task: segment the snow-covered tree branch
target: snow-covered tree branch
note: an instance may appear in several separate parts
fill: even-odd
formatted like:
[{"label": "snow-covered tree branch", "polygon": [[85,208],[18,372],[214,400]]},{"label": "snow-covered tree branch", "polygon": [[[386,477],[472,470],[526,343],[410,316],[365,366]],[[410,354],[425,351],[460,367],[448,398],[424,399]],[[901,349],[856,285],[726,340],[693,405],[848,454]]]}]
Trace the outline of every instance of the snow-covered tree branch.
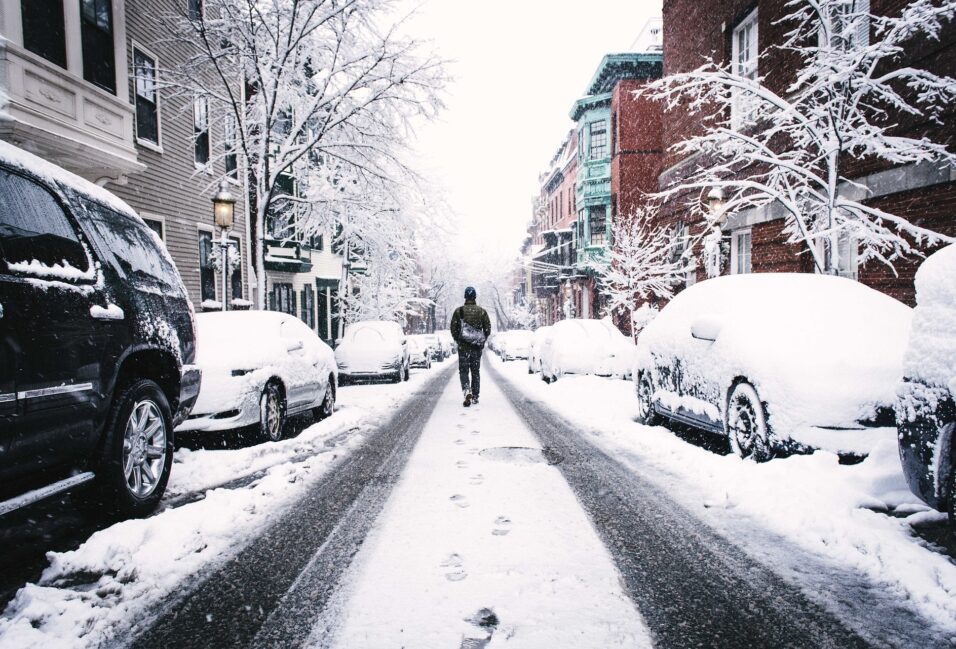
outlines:
[{"label": "snow-covered tree branch", "polygon": [[698,200],[688,204],[706,224],[705,235],[721,216],[756,207],[782,211],[790,244],[803,244],[819,272],[840,273],[840,247],[856,246],[859,263],[874,259],[893,269],[896,259],[921,253],[925,247],[953,239],[868,203],[870,191],[845,173],[853,162],[868,161],[885,167],[923,163],[938,166],[956,166],[956,155],[945,143],[932,141],[906,125],[921,122],[939,125],[956,98],[956,79],[903,65],[905,50],[917,39],[935,40],[956,14],[955,0],[913,0],[896,16],[871,15],[868,0],[788,0],[782,24],[789,28],[785,41],[772,47],[801,62],[791,81],[776,91],[760,77],[748,76],[736,60],[725,66],[711,61],[693,71],[671,75],[645,90],[671,110],[692,110],[702,117],[703,131],[676,145],[678,154],[696,158],[695,168],[659,195],[664,201],[721,188],[727,200],[722,214],[707,214]]}]

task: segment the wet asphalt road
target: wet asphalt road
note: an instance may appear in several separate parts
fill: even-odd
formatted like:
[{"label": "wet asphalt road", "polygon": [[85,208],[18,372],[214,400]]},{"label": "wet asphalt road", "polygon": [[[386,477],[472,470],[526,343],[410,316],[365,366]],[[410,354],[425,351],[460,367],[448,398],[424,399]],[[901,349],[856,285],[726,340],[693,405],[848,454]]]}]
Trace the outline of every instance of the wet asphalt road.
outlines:
[{"label": "wet asphalt road", "polygon": [[142,648],[211,649],[221,647],[297,647],[308,637],[313,622],[373,524],[452,373],[451,366],[427,382],[393,417],[322,479],[266,531],[218,569],[201,577],[197,586],[185,595],[175,593],[154,620],[144,620],[126,639],[130,647]]}]

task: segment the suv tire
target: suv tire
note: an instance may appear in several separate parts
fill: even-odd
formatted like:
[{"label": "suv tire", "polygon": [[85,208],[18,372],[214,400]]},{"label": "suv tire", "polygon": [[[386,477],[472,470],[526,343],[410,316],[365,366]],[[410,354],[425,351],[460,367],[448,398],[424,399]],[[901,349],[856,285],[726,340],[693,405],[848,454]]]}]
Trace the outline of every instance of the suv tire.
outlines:
[{"label": "suv tire", "polygon": [[162,497],[169,479],[173,456],[173,431],[171,410],[165,394],[153,380],[141,379],[124,388],[115,399],[107,421],[100,459],[95,470],[96,478],[92,486],[74,496],[74,501],[85,513],[102,517],[128,517],[143,516],[155,510]]}]

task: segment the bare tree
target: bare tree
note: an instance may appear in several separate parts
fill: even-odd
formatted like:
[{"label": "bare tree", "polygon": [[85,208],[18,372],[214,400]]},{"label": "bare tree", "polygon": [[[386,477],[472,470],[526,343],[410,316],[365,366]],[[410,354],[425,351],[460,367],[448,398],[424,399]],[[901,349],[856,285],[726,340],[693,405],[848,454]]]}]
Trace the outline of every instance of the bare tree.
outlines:
[{"label": "bare tree", "polygon": [[[956,13],[955,0],[914,0],[896,16],[871,15],[868,0],[789,0],[783,23],[791,27],[784,42],[776,47],[801,61],[792,83],[778,94],[751,71],[710,62],[693,71],[671,75],[642,91],[664,101],[668,110],[693,110],[704,116],[704,131],[677,144],[676,151],[687,156],[700,156],[697,168],[660,195],[665,200],[719,188],[727,195],[724,214],[755,207],[782,211],[790,243],[804,244],[819,272],[840,273],[840,246],[857,245],[860,264],[875,259],[892,268],[895,259],[920,253],[921,247],[954,240],[867,203],[869,190],[843,173],[850,161],[868,159],[894,166],[921,163],[944,166],[956,164],[956,155],[943,144],[903,132],[896,120],[920,120],[939,125],[956,98],[956,79],[900,64],[907,47],[917,38],[934,40]],[[706,214],[697,200],[689,205],[708,225],[703,235],[709,235],[719,215]]]},{"label": "bare tree", "polygon": [[[446,81],[442,62],[433,57],[420,55],[420,43],[400,36],[401,22],[391,19],[392,2],[388,0],[207,0],[200,15],[164,16],[169,38],[190,44],[193,54],[179,67],[165,72],[166,83],[208,101],[211,108],[226,120],[235,136],[235,151],[244,161],[250,189],[251,226],[258,302],[261,308],[265,297],[263,241],[269,216],[294,218],[300,231],[325,225],[353,207],[356,191],[374,187],[382,189],[397,181],[396,172],[407,171],[399,156],[414,119],[432,117],[441,106],[438,95]],[[289,205],[318,205],[321,209],[303,212]],[[292,177],[305,186],[290,190]]]}]

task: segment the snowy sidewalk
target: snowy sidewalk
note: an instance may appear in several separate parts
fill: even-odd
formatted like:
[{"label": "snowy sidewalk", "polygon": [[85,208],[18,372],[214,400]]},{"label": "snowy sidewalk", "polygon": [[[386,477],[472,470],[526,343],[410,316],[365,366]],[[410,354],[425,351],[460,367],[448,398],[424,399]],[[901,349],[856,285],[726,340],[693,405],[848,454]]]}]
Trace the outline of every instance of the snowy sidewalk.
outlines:
[{"label": "snowy sidewalk", "polygon": [[[408,463],[403,476],[349,572],[338,597],[315,630],[314,645],[362,649],[480,647],[649,647],[652,643],[638,613],[621,588],[618,571],[560,472],[542,459],[536,439],[485,372],[481,405],[464,410],[456,376],[449,384]],[[330,626],[335,637],[325,637]]]}]

